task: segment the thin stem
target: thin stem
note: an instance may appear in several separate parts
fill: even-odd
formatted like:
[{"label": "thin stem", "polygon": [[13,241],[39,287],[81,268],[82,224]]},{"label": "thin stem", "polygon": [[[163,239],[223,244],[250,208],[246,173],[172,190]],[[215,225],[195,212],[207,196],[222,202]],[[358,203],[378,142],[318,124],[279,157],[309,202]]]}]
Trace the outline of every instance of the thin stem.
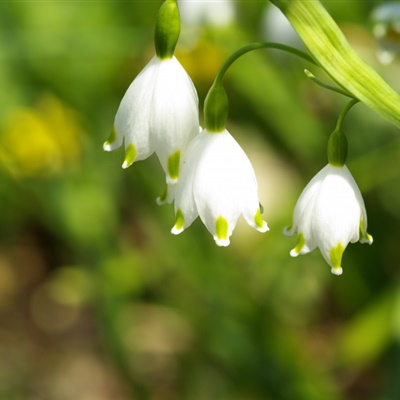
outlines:
[{"label": "thin stem", "polygon": [[358,99],[354,99],[347,103],[347,104],[342,111],[338,119],[336,126],[336,130],[341,130],[343,122],[347,114],[352,107],[360,101]]},{"label": "thin stem", "polygon": [[352,94],[347,91],[334,86],[332,86],[323,82],[316,78],[314,74],[312,74],[309,70],[305,69],[304,71],[305,75],[320,86],[324,88],[335,92],[343,95],[350,98],[355,99],[355,98]]},{"label": "thin stem", "polygon": [[309,62],[313,63],[314,65],[318,66],[314,59],[308,54],[295,48],[278,43],[270,42],[256,42],[247,45],[237,50],[236,52],[229,56],[220,68],[215,78],[214,83],[217,84],[222,84],[222,80],[225,74],[231,65],[239,58],[243,55],[251,51],[264,48],[269,48],[281,50],[297,56],[304,59]]}]

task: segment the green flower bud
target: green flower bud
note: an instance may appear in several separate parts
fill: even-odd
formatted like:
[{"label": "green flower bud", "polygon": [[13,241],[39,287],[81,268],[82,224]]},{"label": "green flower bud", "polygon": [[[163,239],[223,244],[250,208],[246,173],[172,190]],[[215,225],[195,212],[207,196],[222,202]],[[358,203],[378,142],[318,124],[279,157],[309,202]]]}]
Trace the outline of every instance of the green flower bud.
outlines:
[{"label": "green flower bud", "polygon": [[161,6],[157,15],[155,30],[155,47],[158,58],[163,59],[172,58],[180,33],[180,18],[179,11],[176,0],[166,0]]},{"label": "green flower bud", "polygon": [[347,139],[345,135],[341,129],[336,129],[330,136],[328,141],[327,152],[328,161],[330,165],[337,167],[341,167],[345,164],[347,156],[348,150],[348,144]]},{"label": "green flower bud", "polygon": [[336,23],[318,0],[307,1],[297,0],[271,0],[284,14],[298,34],[311,54],[318,63],[330,76],[336,83],[383,117],[400,127],[400,95],[385,82],[376,71],[362,60],[351,47]]},{"label": "green flower bud", "polygon": [[219,84],[213,84],[209,90],[204,103],[204,110],[205,128],[210,132],[218,133],[219,132],[223,132],[225,129],[228,113],[229,107],[228,98],[224,88]]}]

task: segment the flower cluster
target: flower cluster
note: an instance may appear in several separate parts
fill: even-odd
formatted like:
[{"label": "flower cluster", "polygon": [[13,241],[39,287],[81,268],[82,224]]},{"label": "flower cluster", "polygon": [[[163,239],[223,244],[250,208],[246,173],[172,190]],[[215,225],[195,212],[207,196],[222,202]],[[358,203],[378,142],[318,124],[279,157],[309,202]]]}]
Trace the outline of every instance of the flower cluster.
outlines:
[{"label": "flower cluster", "polygon": [[[123,168],[129,167],[133,162],[145,159],[155,152],[165,172],[167,184],[165,194],[157,199],[158,204],[174,202],[175,222],[171,232],[176,235],[189,227],[198,216],[212,235],[217,245],[226,247],[241,214],[249,225],[260,232],[269,231],[268,225],[261,216],[257,182],[253,168],[246,154],[225,127],[228,113],[228,100],[222,84],[223,75],[234,61],[246,52],[263,47],[287,48],[287,46],[257,44],[246,46],[232,55],[220,69],[206,98],[204,106],[205,129],[200,129],[197,92],[190,78],[173,54],[179,35],[179,14],[176,0],[166,0],[159,11],[156,26],[156,54],[131,84],[122,100],[117,112],[111,136],[104,144],[104,150],[111,151],[125,144],[125,156]],[[341,261],[344,250],[350,242],[372,243],[372,237],[367,232],[367,215],[362,195],[345,163],[347,155],[347,140],[341,128],[344,117],[357,100],[352,100],[342,113],[337,125],[328,142],[328,164],[307,185],[295,206],[292,225],[283,231],[287,236],[298,234],[298,242],[290,253],[293,257],[307,253],[318,247],[329,265],[333,274],[340,275],[342,271]]]},{"label": "flower cluster", "polygon": [[[127,169],[133,162],[146,159],[155,151],[166,174],[167,189],[163,196],[157,199],[158,204],[170,203],[175,199],[175,209],[176,221],[171,233],[177,234],[183,231],[199,216],[219,246],[229,245],[229,239],[241,214],[251,226],[261,232],[269,230],[266,222],[262,220],[259,203],[257,183],[251,163],[240,146],[226,130],[213,128],[201,130],[199,123],[198,102],[197,93],[190,78],[173,54],[175,43],[169,46],[169,51],[163,51],[166,41],[173,42],[168,33],[175,30],[167,26],[167,36],[161,34],[156,43],[156,54],[131,84],[124,96],[117,112],[112,133],[103,146],[106,151],[114,150],[125,143],[125,158],[122,167]],[[167,0],[160,9],[155,32],[165,29],[164,24],[171,23],[171,10],[177,10],[176,2]]]}]

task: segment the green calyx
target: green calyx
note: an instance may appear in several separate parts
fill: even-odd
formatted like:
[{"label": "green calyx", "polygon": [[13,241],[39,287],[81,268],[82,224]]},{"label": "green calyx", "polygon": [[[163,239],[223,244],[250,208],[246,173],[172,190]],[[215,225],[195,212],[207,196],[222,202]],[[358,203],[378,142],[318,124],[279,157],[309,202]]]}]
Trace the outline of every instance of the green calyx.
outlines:
[{"label": "green calyx", "polygon": [[347,158],[348,148],[348,144],[347,139],[345,135],[341,129],[340,130],[336,130],[331,134],[329,139],[327,149],[327,155],[329,164],[336,167],[342,167],[345,163]]},{"label": "green calyx", "polygon": [[227,118],[228,116],[229,104],[227,95],[223,86],[215,82],[211,87],[206,97],[204,104],[204,110],[205,128],[210,132],[216,133],[223,132],[225,129]]},{"label": "green calyx", "polygon": [[176,0],[166,0],[161,6],[157,15],[155,30],[155,43],[156,55],[161,59],[165,59],[172,58],[180,33],[180,18],[178,6]]},{"label": "green calyx", "polygon": [[348,150],[348,144],[347,139],[343,131],[342,126],[345,118],[347,114],[352,107],[359,102],[356,98],[348,102],[342,111],[338,119],[335,130],[332,133],[328,141],[327,154],[328,161],[330,165],[338,167],[342,167],[346,161]]}]

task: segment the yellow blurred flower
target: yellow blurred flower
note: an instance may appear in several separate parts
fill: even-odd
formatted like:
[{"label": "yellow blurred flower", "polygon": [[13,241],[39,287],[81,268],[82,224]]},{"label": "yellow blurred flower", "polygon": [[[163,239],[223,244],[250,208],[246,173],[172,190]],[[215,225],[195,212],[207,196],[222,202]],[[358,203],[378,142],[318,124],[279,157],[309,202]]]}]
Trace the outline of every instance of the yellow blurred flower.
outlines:
[{"label": "yellow blurred flower", "polygon": [[196,82],[196,86],[200,84],[210,84],[213,80],[216,73],[227,56],[219,47],[204,39],[200,39],[196,44],[196,48],[191,48],[186,51],[184,47],[182,47],[175,52],[176,55],[179,59],[187,72],[191,77],[194,82]]},{"label": "yellow blurred flower", "polygon": [[75,111],[64,106],[61,101],[52,95],[46,94],[41,97],[35,108],[22,107],[12,109],[4,118],[0,135],[0,164],[11,174],[17,178],[21,178],[37,176],[44,177],[56,174],[76,164],[80,156],[82,148],[82,130],[79,116]]}]

